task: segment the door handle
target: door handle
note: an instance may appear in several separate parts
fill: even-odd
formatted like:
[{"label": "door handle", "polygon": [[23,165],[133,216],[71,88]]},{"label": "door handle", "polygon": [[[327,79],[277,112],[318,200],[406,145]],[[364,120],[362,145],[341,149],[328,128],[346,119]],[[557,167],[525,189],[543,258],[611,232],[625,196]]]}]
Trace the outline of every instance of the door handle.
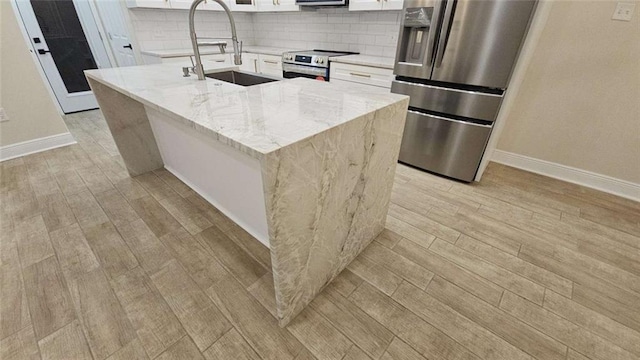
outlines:
[{"label": "door handle", "polygon": [[350,75],[355,76],[357,76],[366,78],[370,78],[372,76],[369,74],[365,74],[350,72]]},{"label": "door handle", "polygon": [[37,50],[40,55],[43,55],[47,53],[51,53],[50,52],[49,50],[39,49]]},{"label": "door handle", "polygon": [[444,55],[449,38],[451,30],[455,8],[455,1],[449,1],[446,5],[443,21],[442,27],[441,34],[438,41],[438,45],[436,55],[435,67],[440,67],[442,63]]},{"label": "door handle", "polygon": [[123,46],[123,48],[127,48],[132,50],[132,45],[130,44]]},{"label": "door handle", "polygon": [[278,64],[278,62],[276,61],[263,60],[263,62],[270,64]]}]

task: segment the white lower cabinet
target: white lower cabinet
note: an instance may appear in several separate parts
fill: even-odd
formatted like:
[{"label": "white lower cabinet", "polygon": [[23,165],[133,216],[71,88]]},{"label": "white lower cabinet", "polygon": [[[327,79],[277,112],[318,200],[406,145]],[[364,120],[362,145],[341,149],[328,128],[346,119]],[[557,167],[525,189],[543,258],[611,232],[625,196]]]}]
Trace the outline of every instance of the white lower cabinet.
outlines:
[{"label": "white lower cabinet", "polygon": [[282,77],[282,57],[280,56],[260,54],[258,56],[258,69],[259,73],[276,77]]},{"label": "white lower cabinet", "polygon": [[357,11],[380,10],[399,10],[403,8],[403,4],[404,0],[349,0],[349,11]]},{"label": "white lower cabinet", "polygon": [[242,56],[242,65],[240,65],[240,70],[250,72],[259,73],[258,60],[259,55],[251,53],[243,53]]},{"label": "white lower cabinet", "polygon": [[394,77],[393,74],[393,70],[389,69],[365,66],[331,62],[330,71],[330,81],[344,81],[390,89]]}]

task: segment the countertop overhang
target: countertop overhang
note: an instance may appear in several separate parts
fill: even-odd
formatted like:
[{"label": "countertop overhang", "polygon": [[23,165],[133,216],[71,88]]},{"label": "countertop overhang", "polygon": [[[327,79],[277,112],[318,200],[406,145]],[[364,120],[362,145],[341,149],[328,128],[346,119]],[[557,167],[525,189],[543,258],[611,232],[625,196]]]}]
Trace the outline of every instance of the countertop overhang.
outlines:
[{"label": "countertop overhang", "polygon": [[[195,76],[183,77],[180,68],[173,64],[159,64],[84,71],[86,76],[96,81],[174,118],[215,139],[258,159],[265,155],[395,103],[405,100],[407,96],[389,93],[386,89],[368,89],[364,87],[332,83],[302,78],[288,79],[249,87],[245,87],[209,78],[200,82]],[[207,69],[207,73],[238,69],[234,66],[222,66]]]}]

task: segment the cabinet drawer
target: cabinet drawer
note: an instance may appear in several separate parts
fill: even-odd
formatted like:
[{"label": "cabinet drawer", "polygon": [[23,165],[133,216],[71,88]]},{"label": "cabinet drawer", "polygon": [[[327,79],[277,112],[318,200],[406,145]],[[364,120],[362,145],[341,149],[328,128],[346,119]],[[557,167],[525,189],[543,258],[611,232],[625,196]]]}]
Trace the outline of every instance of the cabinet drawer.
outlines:
[{"label": "cabinet drawer", "polygon": [[282,57],[278,56],[259,54],[259,69],[260,73],[269,75],[273,76],[282,77],[282,65],[281,58]]},{"label": "cabinet drawer", "polygon": [[393,70],[373,67],[355,65],[332,62],[330,69],[330,80],[336,79],[359,83],[369,85],[387,88],[391,88],[391,83],[393,80]]},{"label": "cabinet drawer", "polygon": [[211,54],[207,55],[202,55],[201,57],[203,64],[210,63],[226,64],[230,64],[232,63],[230,54]]}]

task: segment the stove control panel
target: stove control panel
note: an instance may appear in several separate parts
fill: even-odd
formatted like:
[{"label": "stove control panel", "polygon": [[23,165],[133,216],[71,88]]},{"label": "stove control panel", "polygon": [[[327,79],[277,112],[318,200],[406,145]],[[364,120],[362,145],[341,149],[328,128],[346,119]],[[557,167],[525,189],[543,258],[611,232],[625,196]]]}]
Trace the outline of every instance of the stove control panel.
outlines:
[{"label": "stove control panel", "polygon": [[288,63],[306,65],[311,66],[324,67],[328,67],[328,56],[316,55],[306,55],[303,53],[284,53],[282,56],[282,61]]}]

